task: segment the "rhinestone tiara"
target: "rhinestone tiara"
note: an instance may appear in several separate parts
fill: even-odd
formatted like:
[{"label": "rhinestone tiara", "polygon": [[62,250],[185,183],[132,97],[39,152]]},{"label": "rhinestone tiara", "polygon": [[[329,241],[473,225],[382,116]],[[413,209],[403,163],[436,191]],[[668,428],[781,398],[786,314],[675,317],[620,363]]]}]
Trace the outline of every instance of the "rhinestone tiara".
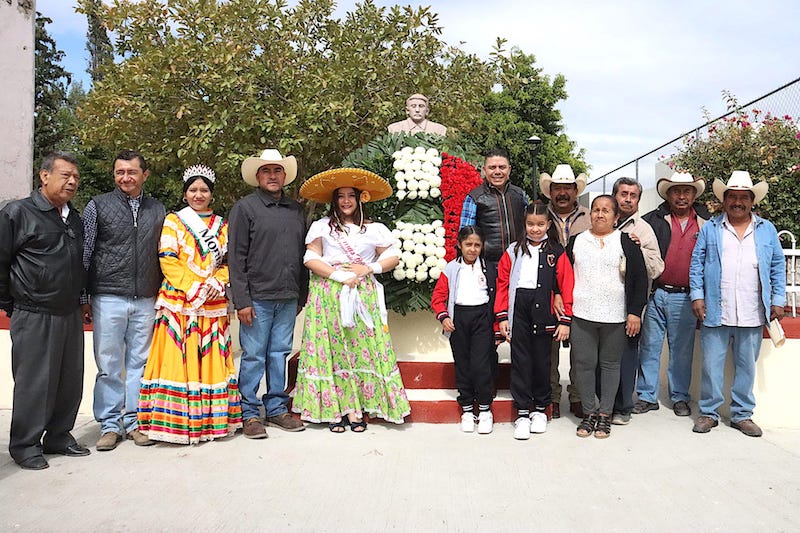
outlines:
[{"label": "rhinestone tiara", "polygon": [[186,169],[183,175],[183,181],[185,182],[189,179],[195,177],[202,177],[207,179],[213,183],[215,182],[215,174],[213,170],[207,166],[200,164],[198,165],[194,165]]}]

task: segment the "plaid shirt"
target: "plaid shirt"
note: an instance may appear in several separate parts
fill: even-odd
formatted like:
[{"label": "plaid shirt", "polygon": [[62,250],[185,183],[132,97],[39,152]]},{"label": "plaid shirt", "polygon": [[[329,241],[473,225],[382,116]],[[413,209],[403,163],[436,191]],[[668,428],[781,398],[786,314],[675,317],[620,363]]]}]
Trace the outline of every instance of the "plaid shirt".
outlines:
[{"label": "plaid shirt", "polygon": [[[87,203],[82,216],[84,228],[84,239],[83,266],[87,273],[89,271],[96,241],[97,235],[97,208],[93,199]],[[128,203],[130,207],[135,225],[137,221],[139,208],[143,197],[143,191],[135,198],[128,198]],[[81,295],[80,300],[81,304],[89,303],[88,293],[84,290]]]},{"label": "plaid shirt", "polygon": [[[477,215],[477,205],[471,196],[467,195],[464,200],[462,207],[459,229],[468,226],[475,226]],[[522,193],[526,206],[530,203],[526,193]]]}]

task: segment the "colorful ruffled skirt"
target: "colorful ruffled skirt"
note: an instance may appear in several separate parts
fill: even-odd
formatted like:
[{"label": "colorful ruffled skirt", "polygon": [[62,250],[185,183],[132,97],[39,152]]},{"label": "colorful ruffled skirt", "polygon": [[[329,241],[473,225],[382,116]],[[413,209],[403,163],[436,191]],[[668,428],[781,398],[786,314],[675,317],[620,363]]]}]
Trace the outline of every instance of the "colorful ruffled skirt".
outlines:
[{"label": "colorful ruffled skirt", "polygon": [[153,339],[141,386],[138,407],[139,429],[152,440],[174,443],[190,444],[232,435],[242,424],[241,400],[231,348],[231,343],[227,317],[188,316],[162,308],[157,313]]},{"label": "colorful ruffled skirt", "polygon": [[348,413],[380,418],[398,424],[411,412],[388,330],[382,326],[375,281],[369,277],[358,289],[359,295],[374,323],[374,328],[369,329],[359,317],[354,328],[341,327],[339,296],[343,284],[312,274],[305,317],[305,324],[300,354],[296,386],[293,392],[293,411],[301,414],[301,419],[312,422],[338,422]]}]

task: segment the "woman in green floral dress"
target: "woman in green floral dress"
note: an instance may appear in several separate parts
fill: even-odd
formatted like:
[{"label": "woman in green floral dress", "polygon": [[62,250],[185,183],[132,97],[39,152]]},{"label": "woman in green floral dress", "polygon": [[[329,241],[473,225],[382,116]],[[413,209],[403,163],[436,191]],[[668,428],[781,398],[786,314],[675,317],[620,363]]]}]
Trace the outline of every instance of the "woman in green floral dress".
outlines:
[{"label": "woman in green floral dress", "polygon": [[304,261],[311,274],[309,292],[293,407],[303,420],[316,423],[328,422],[331,432],[343,433],[347,422],[353,432],[365,432],[367,415],[400,424],[411,411],[388,331],[383,289],[373,275],[393,270],[399,263],[397,241],[385,225],[370,220],[364,215],[363,203],[387,198],[393,192],[388,182],[374,173],[360,169],[334,169],[316,175],[303,184],[300,194],[307,199],[331,204],[328,215],[312,224],[306,238],[307,251]]}]

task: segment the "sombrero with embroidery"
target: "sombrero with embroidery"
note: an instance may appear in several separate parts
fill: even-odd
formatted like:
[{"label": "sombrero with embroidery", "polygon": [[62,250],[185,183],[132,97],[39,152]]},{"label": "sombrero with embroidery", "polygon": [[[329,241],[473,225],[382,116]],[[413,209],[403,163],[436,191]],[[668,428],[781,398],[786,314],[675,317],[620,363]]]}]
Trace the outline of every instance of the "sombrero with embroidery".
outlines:
[{"label": "sombrero with embroidery", "polygon": [[585,173],[582,173],[576,178],[570,165],[566,164],[559,164],[555,169],[552,176],[546,173],[541,173],[539,184],[542,194],[550,199],[550,188],[552,184],[576,184],[578,196],[583,193],[587,183],[587,177]]},{"label": "sombrero with embroidery", "polygon": [[762,181],[754,185],[748,171],[733,171],[728,181],[727,185],[717,178],[713,183],[712,188],[715,195],[720,201],[723,201],[725,190],[746,190],[751,191],[754,195],[753,203],[758,204],[766,195],[768,191],[768,185],[766,181]]},{"label": "sombrero with embroidery", "polygon": [[695,178],[689,173],[675,172],[668,178],[663,178],[659,179],[656,186],[658,193],[663,199],[667,199],[667,193],[670,188],[677,185],[686,185],[694,187],[696,191],[696,196],[700,196],[705,191],[705,183],[702,178]]},{"label": "sombrero with embroidery", "polygon": [[334,190],[343,187],[351,187],[361,191],[361,202],[379,201],[388,197],[392,194],[392,189],[388,181],[376,174],[367,170],[356,168],[338,168],[321,172],[313,176],[304,182],[299,191],[301,196],[309,200],[321,203],[331,203]]},{"label": "sombrero with embroidery", "polygon": [[242,163],[241,170],[242,177],[246,183],[254,187],[258,187],[258,181],[256,176],[258,169],[265,165],[270,164],[280,165],[284,170],[286,174],[286,178],[284,182],[284,187],[296,179],[297,173],[297,163],[294,156],[288,156],[284,158],[278,150],[274,149],[265,149],[259,156],[249,157]]}]

